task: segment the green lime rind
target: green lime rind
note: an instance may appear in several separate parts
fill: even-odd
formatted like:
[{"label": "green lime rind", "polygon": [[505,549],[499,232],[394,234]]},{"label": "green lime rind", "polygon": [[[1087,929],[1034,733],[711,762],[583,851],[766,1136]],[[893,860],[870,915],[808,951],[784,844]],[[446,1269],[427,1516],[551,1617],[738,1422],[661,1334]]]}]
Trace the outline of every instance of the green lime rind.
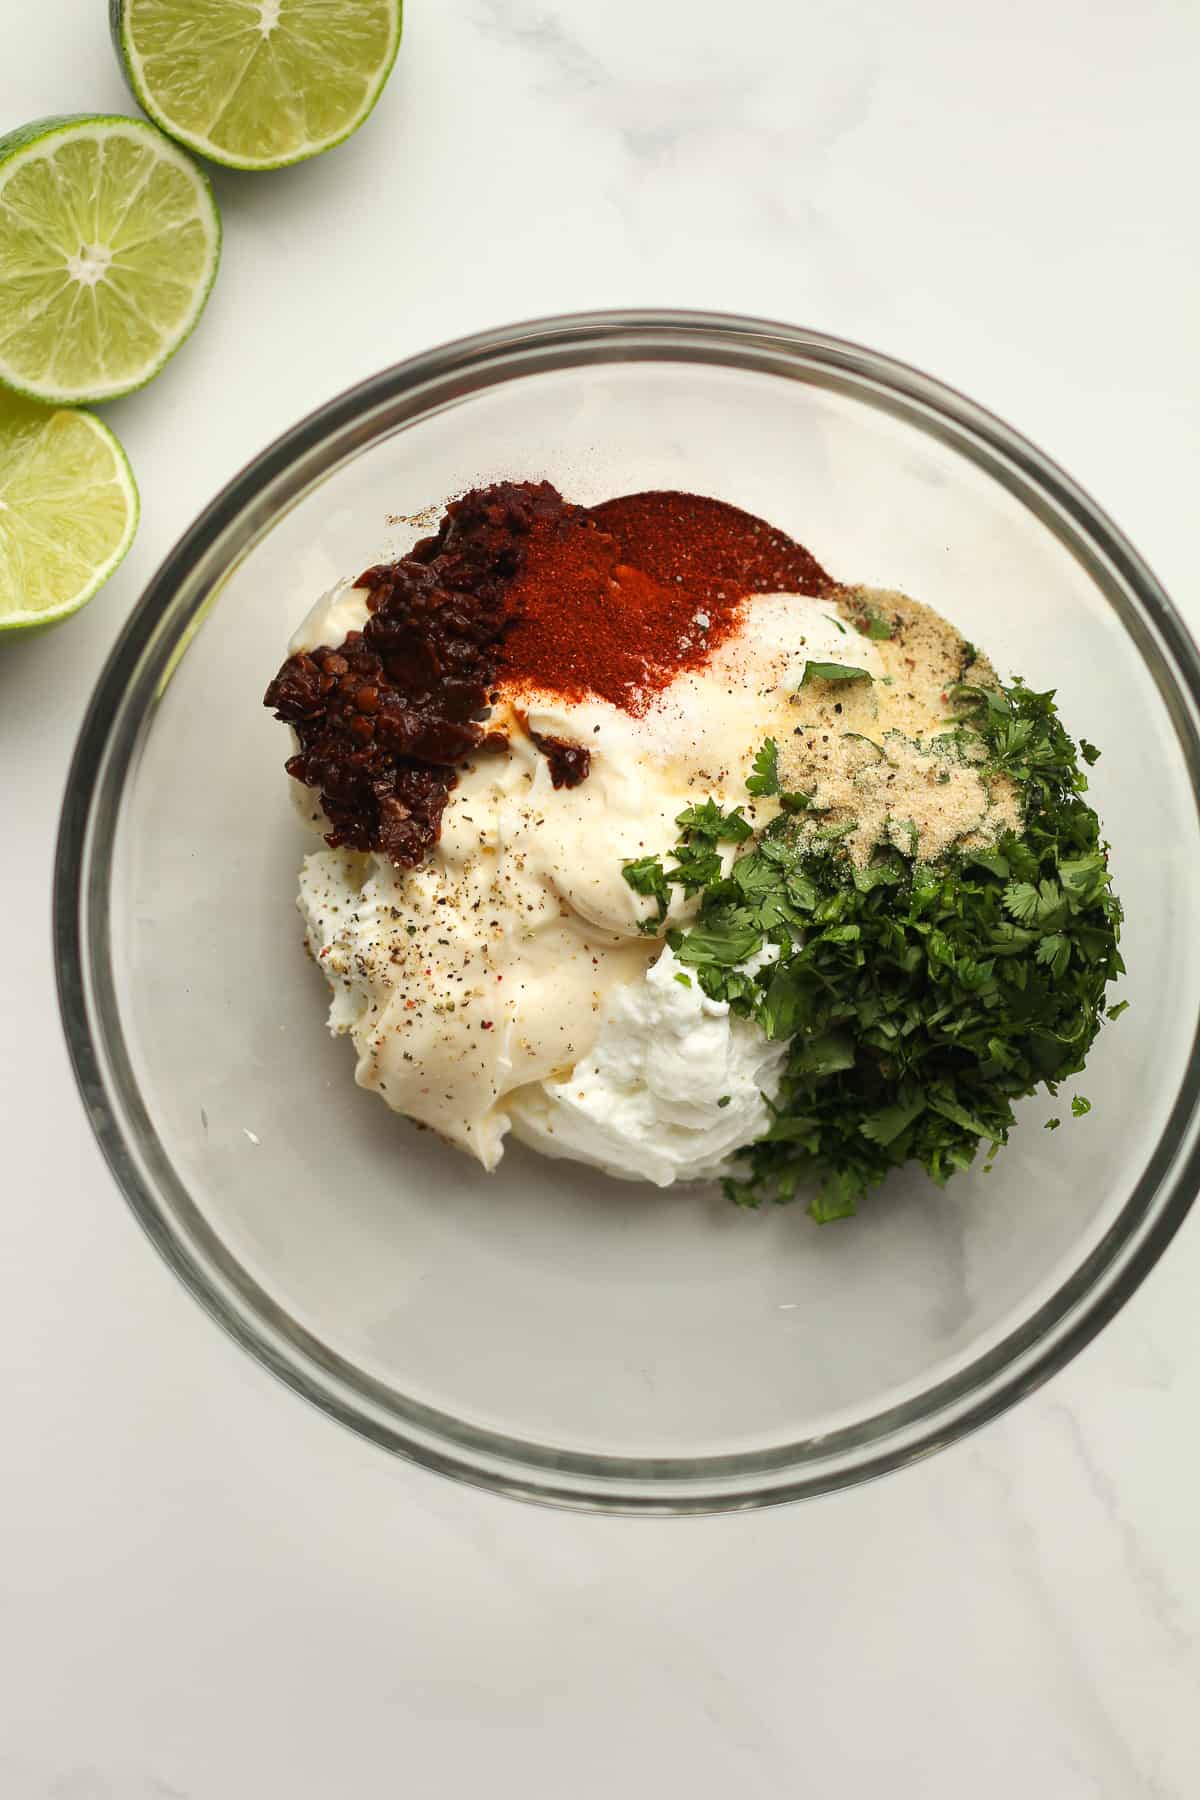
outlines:
[{"label": "green lime rind", "polygon": [[[252,171],[280,169],[325,153],[353,135],[372,113],[394,65],[403,30],[403,0],[347,0],[334,11],[322,4],[305,20],[305,0],[261,0],[258,22],[248,20],[245,0],[207,0],[203,20],[197,18],[193,0],[109,0],[110,30],[128,87],[140,106],[162,130],[195,153],[224,167]],[[323,129],[290,129],[288,122],[298,109],[326,112]],[[364,41],[349,45],[349,60],[334,38],[356,35]],[[339,99],[339,86],[362,88]],[[256,97],[260,106],[257,125],[252,116]]]},{"label": "green lime rind", "polygon": [[205,306],[219,265],[222,225],[209,178],[192,158],[145,120],[114,114],[77,114],[38,119],[0,137],[0,320],[0,386],[45,403],[71,405],[104,401],[137,390],[153,378],[189,337]]},{"label": "green lime rind", "polygon": [[82,409],[48,408],[16,395],[0,392],[0,633],[33,633],[61,622],[84,606],[113,574],[135,539],[140,510],[137,486],[125,452],[110,427]]}]

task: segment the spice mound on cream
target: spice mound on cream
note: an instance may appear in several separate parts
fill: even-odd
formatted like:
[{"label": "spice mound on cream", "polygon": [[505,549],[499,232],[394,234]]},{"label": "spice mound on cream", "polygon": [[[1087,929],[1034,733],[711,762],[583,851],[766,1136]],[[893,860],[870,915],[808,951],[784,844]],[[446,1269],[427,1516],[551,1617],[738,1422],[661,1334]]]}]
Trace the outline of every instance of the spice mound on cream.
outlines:
[{"label": "spice mound on cream", "polygon": [[[490,530],[484,600],[490,636],[482,651],[465,590],[454,589],[453,532],[406,576],[376,569],[322,597],[298,631],[267,699],[307,745],[289,762],[298,807],[329,845],[305,858],[299,897],[308,946],[333,991],[329,1028],[353,1039],[358,1083],[494,1169],[510,1130],[538,1149],[660,1184],[720,1174],[730,1154],[765,1131],[785,1049],[698,992],[661,935],[696,908],[675,886],[666,922],[647,931],[655,908],[623,879],[623,865],[673,844],[681,811],[709,798],[761,831],[778,812],[778,800],[754,797],[745,781],[764,739],[775,738],[786,785],[816,792],[824,821],[844,819],[855,860],[901,829],[924,855],[954,841],[987,840],[1015,819],[1012,793],[985,783],[954,742],[947,692],[963,662],[963,643],[944,621],[904,596],[837,588],[801,547],[735,509],[681,494],[632,496],[588,510],[551,505],[542,486],[522,514],[528,484],[503,484],[507,499],[456,503]],[[452,644],[446,608],[461,612],[468,649],[457,666],[487,667],[485,704],[454,724],[475,729],[452,763],[394,749],[421,741],[438,754]],[[422,663],[417,597],[425,568],[441,619],[432,662]],[[862,670],[864,679],[806,681],[810,664]],[[402,625],[377,596],[386,584],[405,595]],[[497,544],[509,515],[522,521],[511,558]],[[380,677],[354,667],[363,644],[374,643]],[[415,861],[413,833],[387,836],[416,817],[426,846]],[[884,610],[893,636],[878,642],[867,627]],[[436,781],[436,805],[407,804]],[[721,846],[728,867],[741,847]],[[382,732],[380,719],[411,718]]]},{"label": "spice mound on cream", "polygon": [[[657,493],[628,496],[591,509],[569,504],[549,483],[500,482],[451,503],[436,534],[419,542],[402,559],[370,568],[355,584],[363,609],[351,623],[334,612],[319,643],[296,645],[267,690],[265,701],[293,729],[297,742],[288,772],[319,793],[330,845],[380,851],[400,866],[415,868],[439,837],[441,815],[458,770],[470,755],[504,749],[504,733],[488,716],[494,688],[604,700],[635,716],[681,669],[700,666],[739,622],[738,601],[746,594],[786,590],[823,594],[833,585],[806,550],[761,521],[721,502],[685,494]],[[571,785],[588,775],[588,745],[547,744],[556,785]]]}]

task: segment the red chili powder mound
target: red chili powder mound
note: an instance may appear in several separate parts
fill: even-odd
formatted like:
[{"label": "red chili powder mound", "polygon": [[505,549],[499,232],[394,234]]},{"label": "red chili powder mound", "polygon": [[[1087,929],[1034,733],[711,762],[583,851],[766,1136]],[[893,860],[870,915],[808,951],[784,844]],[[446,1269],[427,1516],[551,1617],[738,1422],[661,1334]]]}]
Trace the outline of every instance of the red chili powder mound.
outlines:
[{"label": "red chili powder mound", "polygon": [[699,667],[736,624],[738,602],[748,594],[776,592],[827,593],[834,584],[810,553],[783,533],[735,507],[710,498],[675,492],[649,492],[616,498],[590,509],[571,507],[535,514],[519,571],[505,593],[506,626],[497,657],[499,675],[512,682],[578,700],[591,694],[637,714],[682,670]]}]

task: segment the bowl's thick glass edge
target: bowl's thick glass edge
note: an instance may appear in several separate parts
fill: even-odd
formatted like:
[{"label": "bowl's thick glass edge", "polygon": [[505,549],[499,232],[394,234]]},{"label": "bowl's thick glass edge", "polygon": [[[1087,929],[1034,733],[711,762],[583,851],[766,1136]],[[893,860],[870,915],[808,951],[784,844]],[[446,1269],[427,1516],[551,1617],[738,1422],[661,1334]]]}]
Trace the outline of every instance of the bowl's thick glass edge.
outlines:
[{"label": "bowl's thick glass edge", "polygon": [[[109,658],[82,726],[64,797],[54,881],[54,935],[60,1003],[70,1054],[87,1115],[118,1184],[159,1250],[213,1317],[287,1384],[349,1428],[446,1475],[524,1498],[585,1509],[678,1514],[754,1507],[829,1491],[914,1461],[987,1421],[1061,1367],[1123,1306],[1183,1222],[1200,1179],[1200,1056],[1194,1043],[1188,1076],[1163,1138],[1122,1214],[1085,1262],[1023,1327],[938,1388],[847,1430],[766,1453],[681,1461],[584,1455],[473,1431],[366,1381],[287,1319],[212,1238],[166,1161],[142,1156],[154,1132],[121,1098],[112,1063],[124,1060],[114,996],[107,990],[108,869],[104,855],[126,771],[162,683],[214,593],[217,564],[233,566],[278,513],[372,437],[381,411],[394,425],[525,369],[644,357],[708,360],[870,389],[876,403],[920,421],[1006,482],[1105,586],[1127,588],[1136,599],[1121,615],[1162,666],[1154,671],[1194,779],[1200,788],[1200,662],[1188,633],[1148,568],[1103,512],[1056,466],[999,420],[929,377],[856,345],[782,324],[707,314],[632,312],[589,314],[532,322],[476,336],[387,370],[302,420],[237,475],[176,545],[150,584]],[[170,1191],[178,1219],[192,1213],[193,1230],[184,1234],[161,1204],[156,1183]]]}]

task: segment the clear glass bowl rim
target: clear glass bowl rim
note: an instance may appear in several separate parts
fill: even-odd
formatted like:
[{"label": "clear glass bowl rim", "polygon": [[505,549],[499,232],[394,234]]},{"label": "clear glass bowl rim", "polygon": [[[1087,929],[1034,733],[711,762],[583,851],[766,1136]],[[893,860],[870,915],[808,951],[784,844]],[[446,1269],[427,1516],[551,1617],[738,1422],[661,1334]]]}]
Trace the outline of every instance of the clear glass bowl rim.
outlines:
[{"label": "clear glass bowl rim", "polygon": [[131,1073],[107,954],[109,861],[123,786],[149,713],[233,567],[313,485],[380,435],[455,400],[536,371],[607,361],[672,360],[762,371],[844,390],[946,441],[1011,490],[1083,563],[1126,623],[1158,686],[1185,756],[1194,795],[1200,796],[1200,656],[1184,624],[1149,568],[1105,513],[1054,463],[1002,421],[944,384],[892,358],[820,332],[741,316],[670,310],[618,310],[538,319],[463,338],[385,369],[299,420],[237,474],[190,526],[155,573],[106,660],[80,731],[64,794],[54,873],[53,932],[60,1008],[72,1066],[90,1123],[120,1190],[160,1253],[211,1316],[267,1368],[330,1416],[381,1446],[449,1476],[516,1497],[585,1510],[674,1516],[758,1507],[840,1489],[908,1464],[989,1421],[1066,1364],[1110,1320],[1140,1284],[1181,1225],[1200,1181],[1200,1029],[1166,1127],[1136,1187],[1107,1233],[1050,1298],[1008,1336],[948,1379],[851,1427],[765,1451],[682,1460],[584,1454],[500,1436],[424,1407],[354,1368],[305,1331],[230,1256],[187,1193],[156,1135]]}]

